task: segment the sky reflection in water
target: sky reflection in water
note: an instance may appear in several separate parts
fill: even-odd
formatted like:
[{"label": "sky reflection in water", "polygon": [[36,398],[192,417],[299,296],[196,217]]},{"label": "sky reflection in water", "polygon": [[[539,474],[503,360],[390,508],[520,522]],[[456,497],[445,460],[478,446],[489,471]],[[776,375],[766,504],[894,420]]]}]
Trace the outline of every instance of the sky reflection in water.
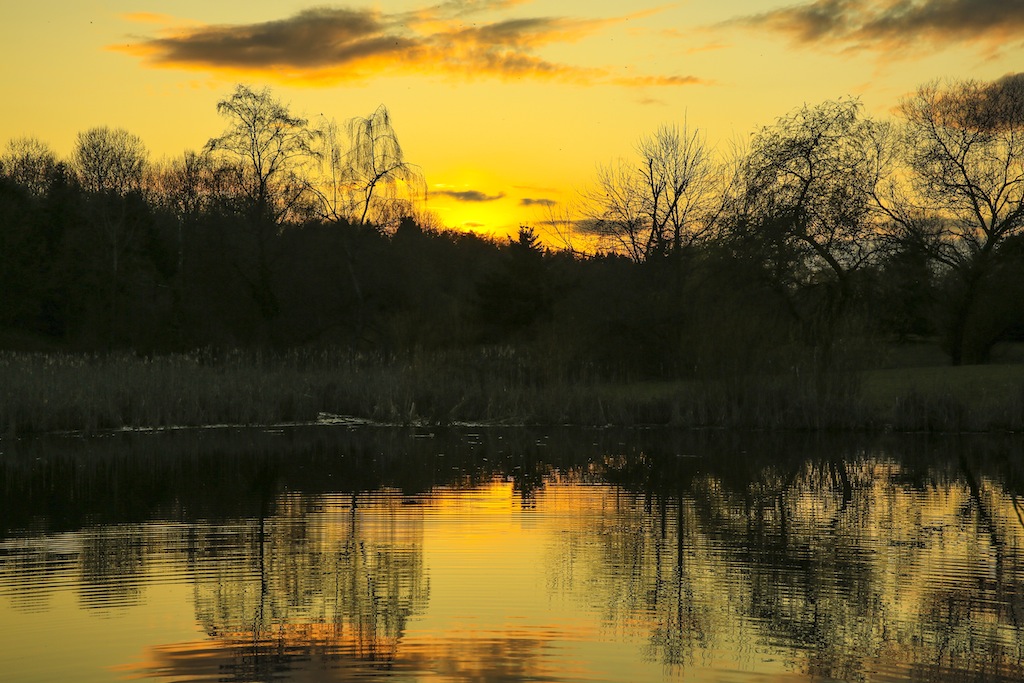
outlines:
[{"label": "sky reflection in water", "polygon": [[271,434],[254,431],[4,443],[0,539],[0,670],[12,680],[307,681],[553,681],[1024,680],[1024,510],[1021,445],[1013,440],[831,442],[807,439],[566,430],[555,433],[320,429]]}]

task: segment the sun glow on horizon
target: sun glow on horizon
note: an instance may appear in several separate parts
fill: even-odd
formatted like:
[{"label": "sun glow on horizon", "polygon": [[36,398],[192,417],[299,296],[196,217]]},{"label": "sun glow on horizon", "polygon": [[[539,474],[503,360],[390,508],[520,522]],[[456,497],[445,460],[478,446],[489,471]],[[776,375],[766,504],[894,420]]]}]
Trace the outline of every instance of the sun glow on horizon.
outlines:
[{"label": "sun glow on horizon", "polygon": [[[989,14],[965,12],[970,3],[916,2],[907,16],[892,16],[890,2],[864,0],[830,5],[816,24],[809,19],[814,4],[736,0],[713,4],[622,6],[613,2],[469,1],[435,4],[398,0],[347,6],[258,0],[243,7],[182,0],[171,14],[152,11],[129,0],[106,0],[86,6],[43,0],[10,8],[0,34],[0,57],[17,66],[6,81],[8,100],[19,104],[0,111],[2,141],[30,135],[49,143],[62,156],[69,153],[77,133],[99,125],[125,128],[143,139],[155,160],[199,148],[222,129],[214,107],[238,81],[271,88],[301,116],[344,119],[368,114],[383,102],[395,115],[397,133],[411,160],[440,192],[426,205],[449,227],[505,234],[522,224],[537,224],[556,201],[565,207],[601,164],[629,154],[639,138],[663,124],[685,120],[722,148],[801,105],[856,94],[871,115],[886,115],[904,94],[936,78],[994,79],[1019,69],[1024,57],[1024,11],[1015,5]],[[922,31],[899,34],[911,22]]]}]

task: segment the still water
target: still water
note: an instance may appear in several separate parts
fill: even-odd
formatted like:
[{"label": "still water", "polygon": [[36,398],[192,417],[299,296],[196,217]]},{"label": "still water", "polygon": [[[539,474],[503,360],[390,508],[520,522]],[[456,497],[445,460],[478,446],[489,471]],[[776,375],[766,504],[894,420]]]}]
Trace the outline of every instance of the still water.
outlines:
[{"label": "still water", "polygon": [[7,681],[697,681],[1024,681],[1024,442],[1020,437],[959,439],[778,437],[660,432],[295,428],[283,430],[224,430],[0,441],[0,680]]}]

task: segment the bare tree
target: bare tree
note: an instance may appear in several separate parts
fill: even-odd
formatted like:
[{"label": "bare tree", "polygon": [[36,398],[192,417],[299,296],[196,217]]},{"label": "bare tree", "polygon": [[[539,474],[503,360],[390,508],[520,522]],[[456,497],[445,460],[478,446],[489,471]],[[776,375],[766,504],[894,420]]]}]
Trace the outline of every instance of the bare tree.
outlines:
[{"label": "bare tree", "polygon": [[154,169],[153,182],[156,187],[156,200],[176,217],[177,274],[183,272],[185,253],[185,229],[187,225],[196,221],[213,206],[216,195],[216,168],[210,154],[205,151],[186,150],[180,156],[164,162]]},{"label": "bare tree", "polygon": [[47,144],[33,137],[22,137],[9,140],[4,152],[0,157],[0,172],[27,189],[34,196],[38,197],[45,193],[58,162],[55,154]]},{"label": "bare tree", "polygon": [[585,231],[596,236],[601,245],[614,251],[621,251],[637,262],[643,262],[653,255],[656,233],[652,226],[645,220],[644,207],[647,202],[635,167],[621,158],[598,169],[597,188],[588,191],[583,199],[585,217],[579,224]]},{"label": "bare tree", "polygon": [[556,203],[550,203],[545,208],[545,218],[540,221],[541,231],[546,241],[557,246],[560,250],[573,255],[585,255],[584,248],[578,239],[580,230],[576,214],[572,208]]},{"label": "bare tree", "polygon": [[384,225],[396,224],[398,220],[415,212],[416,205],[426,194],[425,180],[419,168],[406,160],[392,123],[390,114],[384,105],[380,105],[369,117],[350,119],[346,127],[346,141],[342,142],[339,128],[333,121],[326,124],[322,132],[324,143],[323,158],[327,165],[325,180],[321,195],[325,215],[332,220],[343,219],[361,225],[374,222]]},{"label": "bare tree", "polygon": [[119,343],[120,320],[122,313],[120,304],[122,284],[132,271],[132,254],[145,220],[145,203],[141,194],[147,166],[148,153],[142,140],[137,136],[119,128],[96,127],[79,134],[72,155],[72,164],[84,189],[92,194],[88,203],[90,220],[109,258],[107,275],[108,319],[108,344]]},{"label": "bare tree", "polygon": [[208,152],[222,154],[234,162],[239,185],[244,194],[247,211],[253,220],[279,223],[295,211],[309,191],[310,185],[305,173],[317,155],[314,146],[319,134],[308,127],[306,119],[292,115],[287,106],[276,99],[268,88],[258,91],[239,84],[231,96],[217,103],[217,111],[229,121],[229,126],[219,137],[210,139],[205,146]]},{"label": "bare tree", "polygon": [[991,82],[965,81],[927,84],[902,101],[900,111],[905,122],[906,161],[911,172],[910,188],[902,194],[915,200],[906,202],[914,210],[889,211],[903,238],[920,244],[938,262],[956,274],[962,286],[951,316],[948,342],[953,364],[984,360],[992,340],[972,349],[965,348],[971,318],[984,303],[981,294],[985,280],[992,271],[999,248],[1008,238],[1024,231],[1024,73]]},{"label": "bare tree", "polygon": [[682,128],[667,125],[640,139],[637,146],[637,160],[628,162],[621,160],[599,169],[596,188],[586,193],[583,227],[619,251],[640,262],[656,257],[680,253],[682,249],[705,235],[713,222],[710,210],[717,171],[703,136],[698,130],[690,131],[685,124]]},{"label": "bare tree", "polygon": [[78,135],[72,155],[72,163],[82,185],[87,191],[98,193],[112,193],[123,196],[142,187],[148,156],[148,152],[141,138],[121,128],[112,129],[104,126],[90,129]]},{"label": "bare tree", "polygon": [[197,216],[209,206],[212,187],[213,163],[209,153],[187,150],[182,155],[171,160],[159,169],[159,181],[162,199],[180,221],[188,220]]},{"label": "bare tree", "polygon": [[214,158],[214,181],[219,191],[235,189],[242,204],[237,208],[250,235],[228,257],[237,274],[244,282],[259,312],[266,336],[273,337],[274,331],[271,324],[280,313],[280,303],[275,287],[275,265],[278,255],[274,238],[286,220],[307,215],[315,198],[309,172],[317,158],[316,144],[319,134],[308,126],[306,119],[296,116],[266,88],[256,91],[240,83],[229,98],[218,102],[217,111],[230,122],[220,137],[209,139],[205,148]]}]

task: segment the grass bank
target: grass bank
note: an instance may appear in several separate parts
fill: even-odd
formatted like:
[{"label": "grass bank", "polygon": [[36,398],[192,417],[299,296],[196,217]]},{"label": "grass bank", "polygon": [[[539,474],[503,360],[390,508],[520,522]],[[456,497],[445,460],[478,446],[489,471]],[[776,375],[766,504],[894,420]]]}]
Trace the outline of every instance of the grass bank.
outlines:
[{"label": "grass bank", "polygon": [[476,352],[437,354],[390,361],[363,355],[303,352],[273,357],[249,353],[197,353],[143,358],[128,354],[96,356],[64,354],[0,353],[0,434],[14,435],[58,431],[92,432],[118,428],[314,422],[337,415],[393,424],[448,424],[462,422],[503,424],[664,425],[691,428],[935,431],[1024,430],[1024,365],[897,368],[816,376],[806,373],[696,381],[626,383],[542,375],[512,355]]},{"label": "grass bank", "polygon": [[901,367],[863,372],[862,401],[869,412],[877,416],[881,424],[894,431],[941,431],[962,432],[985,431],[1024,431],[1024,363],[986,365]]}]

